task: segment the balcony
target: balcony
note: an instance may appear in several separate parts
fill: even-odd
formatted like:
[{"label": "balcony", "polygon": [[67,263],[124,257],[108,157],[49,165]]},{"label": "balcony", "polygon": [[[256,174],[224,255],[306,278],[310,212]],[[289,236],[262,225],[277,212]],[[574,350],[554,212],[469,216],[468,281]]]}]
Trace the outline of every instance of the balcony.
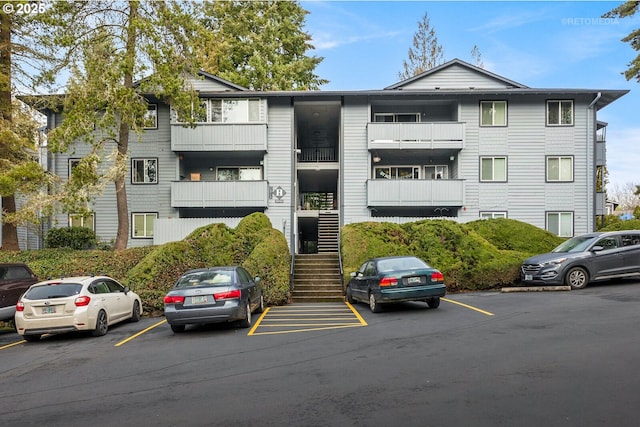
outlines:
[{"label": "balcony", "polygon": [[606,165],[606,143],[604,142],[597,142],[595,145],[595,152],[596,166],[602,166]]},{"label": "balcony", "polygon": [[268,203],[268,181],[176,181],[171,183],[171,207],[176,208],[214,208],[259,207],[266,208]]},{"label": "balcony", "polygon": [[374,122],[367,125],[368,150],[393,149],[455,149],[459,150],[464,148],[465,123],[457,122],[440,122],[380,123]]},{"label": "balcony", "polygon": [[263,123],[201,123],[194,128],[186,127],[173,123],[171,127],[171,151],[262,151],[267,152],[267,125]]},{"label": "balcony", "polygon": [[376,179],[367,181],[367,205],[370,207],[402,207],[409,206],[420,207],[443,206],[464,206],[464,180],[413,180],[409,179],[403,180],[396,180]]}]

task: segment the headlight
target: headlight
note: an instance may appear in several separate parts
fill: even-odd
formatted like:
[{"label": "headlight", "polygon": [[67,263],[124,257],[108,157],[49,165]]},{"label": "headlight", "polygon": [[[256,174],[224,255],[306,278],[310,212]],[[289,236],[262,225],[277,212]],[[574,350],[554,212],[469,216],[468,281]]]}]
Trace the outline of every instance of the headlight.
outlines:
[{"label": "headlight", "polygon": [[559,265],[563,263],[568,259],[565,257],[566,258],[562,258],[548,261],[543,264],[543,266]]}]

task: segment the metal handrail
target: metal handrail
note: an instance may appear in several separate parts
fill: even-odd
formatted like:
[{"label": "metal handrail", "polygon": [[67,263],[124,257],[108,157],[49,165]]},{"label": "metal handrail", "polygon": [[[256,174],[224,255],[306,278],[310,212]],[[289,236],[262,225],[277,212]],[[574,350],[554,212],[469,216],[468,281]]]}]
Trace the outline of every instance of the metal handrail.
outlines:
[{"label": "metal handrail", "polygon": [[343,290],[344,291],[345,291],[344,286],[344,275],[342,259],[341,252],[341,246],[340,231],[338,231],[337,236],[338,259],[339,261],[339,268]]},{"label": "metal handrail", "polygon": [[295,258],[295,254],[294,252],[291,256],[291,261],[290,274],[289,283],[290,291],[293,291],[294,289],[294,278]]}]

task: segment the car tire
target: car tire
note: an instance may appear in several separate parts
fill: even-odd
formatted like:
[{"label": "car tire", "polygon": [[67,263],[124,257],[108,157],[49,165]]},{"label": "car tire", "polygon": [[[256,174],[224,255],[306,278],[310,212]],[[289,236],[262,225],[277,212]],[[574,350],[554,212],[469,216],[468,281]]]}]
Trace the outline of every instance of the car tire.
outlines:
[{"label": "car tire", "polygon": [[97,316],[96,321],[96,325],[95,329],[90,332],[94,337],[103,336],[107,334],[108,330],[108,322],[106,313],[104,310],[100,310]]},{"label": "car tire", "polygon": [[261,293],[260,298],[260,299],[258,307],[256,310],[256,313],[263,313],[265,308],[264,301],[264,297]]},{"label": "car tire", "polygon": [[40,334],[25,334],[24,336],[23,334],[23,339],[29,342],[35,342],[40,340],[41,336]]},{"label": "car tire", "polygon": [[426,300],[426,304],[427,302],[429,308],[433,309],[437,309],[439,307],[440,303],[440,299],[439,297],[435,297],[433,298],[429,298]]},{"label": "car tire", "polygon": [[575,290],[582,289],[586,287],[588,283],[588,273],[584,268],[580,267],[572,267],[567,273],[565,277],[565,283],[573,289]]},{"label": "car tire", "polygon": [[251,325],[251,311],[249,302],[247,302],[246,305],[245,310],[245,314],[244,318],[238,321],[238,326],[244,328],[249,328]]},{"label": "car tire", "polygon": [[350,286],[347,286],[346,293],[346,299],[348,303],[352,304],[356,304],[357,302],[353,297],[352,291]]},{"label": "car tire", "polygon": [[382,309],[381,305],[377,302],[373,293],[369,293],[369,305],[371,312],[376,313],[378,313],[382,311]]},{"label": "car tire", "polygon": [[181,333],[185,331],[185,329],[186,325],[170,325],[171,329],[174,333]]},{"label": "car tire", "polygon": [[140,320],[141,316],[140,303],[136,300],[135,299],[133,306],[132,313],[130,321],[133,322],[137,322]]}]

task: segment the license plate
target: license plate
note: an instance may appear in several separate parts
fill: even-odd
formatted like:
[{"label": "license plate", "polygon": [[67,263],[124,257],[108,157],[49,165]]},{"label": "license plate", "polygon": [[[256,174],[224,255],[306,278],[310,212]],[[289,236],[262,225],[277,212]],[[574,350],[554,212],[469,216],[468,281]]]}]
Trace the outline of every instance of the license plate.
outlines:
[{"label": "license plate", "polygon": [[207,296],[192,296],[191,299],[191,303],[194,304],[203,304],[207,303]]},{"label": "license plate", "polygon": [[533,278],[532,275],[528,274],[526,275],[525,276],[525,281],[532,281]]},{"label": "license plate", "polygon": [[49,314],[56,313],[56,307],[54,306],[50,306],[46,307],[43,307],[42,310],[42,314]]},{"label": "license plate", "polygon": [[420,277],[410,277],[407,279],[407,283],[410,284],[414,284],[419,283],[421,282]]}]

